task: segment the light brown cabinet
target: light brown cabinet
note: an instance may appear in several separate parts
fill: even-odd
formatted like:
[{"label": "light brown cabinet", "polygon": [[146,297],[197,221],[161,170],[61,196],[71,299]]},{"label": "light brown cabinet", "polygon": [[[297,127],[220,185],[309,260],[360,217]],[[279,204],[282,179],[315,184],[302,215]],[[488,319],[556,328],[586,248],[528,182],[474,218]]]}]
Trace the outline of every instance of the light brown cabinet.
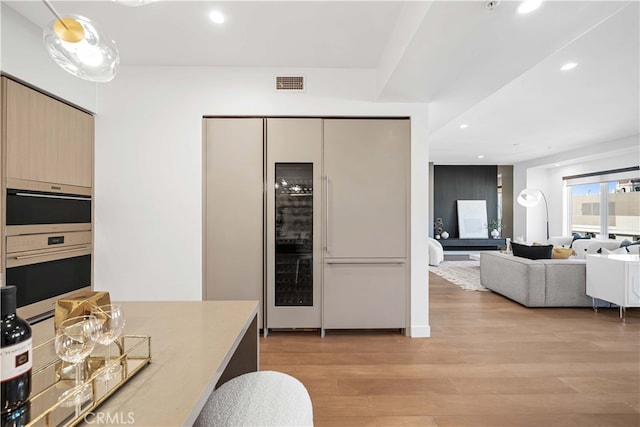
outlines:
[{"label": "light brown cabinet", "polygon": [[6,168],[5,175],[10,183],[15,180],[46,183],[91,188],[93,183],[94,117],[89,114],[30,88],[6,78],[2,78],[4,97],[4,120]]},{"label": "light brown cabinet", "polygon": [[326,233],[327,239],[325,257],[336,258],[405,258],[407,251],[408,152],[410,137],[410,121],[401,119],[324,119],[324,167],[327,190],[326,199]]},{"label": "light brown cabinet", "polygon": [[325,243],[323,275],[323,334],[325,329],[378,328],[405,328],[408,300],[407,283],[409,260],[409,181],[410,119],[325,119],[324,124],[325,223]]},{"label": "light brown cabinet", "polygon": [[204,280],[203,299],[208,300],[259,300],[259,327],[263,328],[263,263],[263,215],[264,196],[263,191],[263,118],[209,118],[204,120],[204,155],[205,163],[204,198]]}]

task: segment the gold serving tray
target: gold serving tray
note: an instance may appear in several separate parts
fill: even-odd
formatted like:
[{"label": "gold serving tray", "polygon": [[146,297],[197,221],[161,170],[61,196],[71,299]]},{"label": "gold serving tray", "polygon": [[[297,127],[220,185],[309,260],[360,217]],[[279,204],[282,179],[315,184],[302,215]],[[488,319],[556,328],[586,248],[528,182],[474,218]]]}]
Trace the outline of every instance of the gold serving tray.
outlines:
[{"label": "gold serving tray", "polygon": [[107,381],[99,378],[101,369],[105,367],[106,355],[106,346],[97,345],[95,351],[82,363],[84,384],[91,384],[92,398],[81,405],[65,406],[65,400],[58,400],[61,395],[75,385],[75,367],[59,359],[55,352],[53,338],[33,348],[32,391],[30,399],[30,420],[27,426],[66,427],[85,422],[92,423],[97,415],[94,411],[98,406],[114,393],[151,361],[151,340],[149,336],[133,335],[125,335],[111,345],[110,365],[120,364],[122,368],[120,375]]}]

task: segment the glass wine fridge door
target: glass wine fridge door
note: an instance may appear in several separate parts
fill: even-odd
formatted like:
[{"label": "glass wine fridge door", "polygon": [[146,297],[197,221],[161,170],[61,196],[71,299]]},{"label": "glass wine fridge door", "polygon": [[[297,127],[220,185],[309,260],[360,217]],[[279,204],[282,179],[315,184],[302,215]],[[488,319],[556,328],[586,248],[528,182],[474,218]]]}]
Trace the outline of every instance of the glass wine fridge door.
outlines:
[{"label": "glass wine fridge door", "polygon": [[313,306],[313,291],[314,287],[313,276],[313,163],[275,163],[275,235],[274,302],[276,307],[297,306]]}]

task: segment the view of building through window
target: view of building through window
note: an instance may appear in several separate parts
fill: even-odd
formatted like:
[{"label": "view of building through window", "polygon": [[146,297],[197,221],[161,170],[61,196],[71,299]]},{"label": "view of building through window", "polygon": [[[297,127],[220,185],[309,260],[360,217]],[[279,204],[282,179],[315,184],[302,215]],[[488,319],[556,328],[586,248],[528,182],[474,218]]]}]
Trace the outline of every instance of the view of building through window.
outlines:
[{"label": "view of building through window", "polygon": [[[612,182],[582,184],[571,186],[571,234],[580,233],[584,235],[588,234],[596,238],[612,238],[618,240],[640,240],[640,179],[626,179]],[[606,215],[607,221],[603,223],[602,218]]]}]

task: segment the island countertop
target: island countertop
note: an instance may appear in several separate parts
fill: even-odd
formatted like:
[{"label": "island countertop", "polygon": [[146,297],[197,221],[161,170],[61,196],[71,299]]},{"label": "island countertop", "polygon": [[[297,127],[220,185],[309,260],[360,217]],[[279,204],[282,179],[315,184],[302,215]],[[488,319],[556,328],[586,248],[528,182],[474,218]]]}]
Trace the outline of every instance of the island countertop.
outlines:
[{"label": "island countertop", "polygon": [[[94,414],[103,413],[127,421],[127,425],[148,426],[175,426],[192,425],[215,386],[223,378],[228,379],[245,371],[259,369],[257,317],[258,301],[180,301],[176,302],[122,302],[126,320],[124,334],[151,336],[151,363],[132,378],[119,390],[95,410]],[[53,318],[32,325],[34,345],[49,339],[54,333]],[[237,358],[241,359],[240,368],[233,366]],[[91,419],[95,425],[99,425],[95,416]]]}]

